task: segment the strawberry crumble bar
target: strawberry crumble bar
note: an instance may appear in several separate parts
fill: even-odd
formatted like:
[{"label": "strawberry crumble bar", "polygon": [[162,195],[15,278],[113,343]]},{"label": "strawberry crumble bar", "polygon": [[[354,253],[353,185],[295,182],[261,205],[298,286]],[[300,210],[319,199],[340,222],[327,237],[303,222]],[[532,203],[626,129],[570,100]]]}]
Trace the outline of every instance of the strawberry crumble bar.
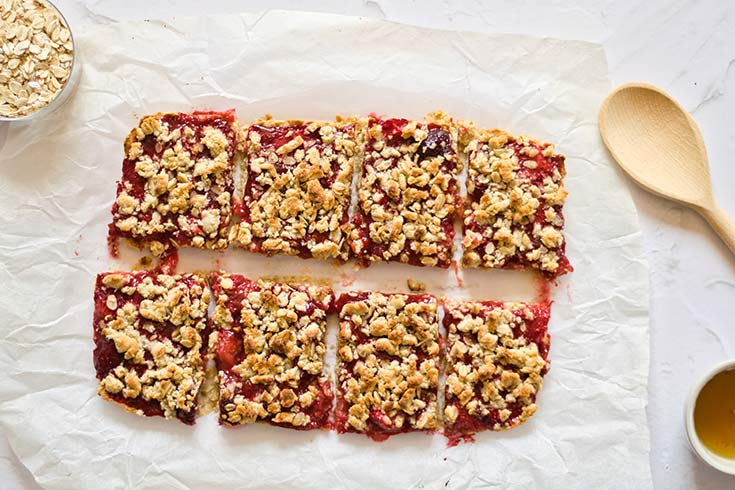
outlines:
[{"label": "strawberry crumble bar", "polygon": [[98,394],[123,406],[129,411],[141,415],[177,418],[187,424],[193,424],[197,406],[196,397],[204,378],[204,364],[202,354],[207,343],[207,323],[206,318],[210,295],[204,279],[196,274],[167,275],[144,272],[110,272],[98,274],[95,288],[94,333],[94,363],[98,380]]},{"label": "strawberry crumble bar", "polygon": [[340,322],[338,341],[338,389],[335,428],[340,433],[351,432],[362,433],[380,442],[395,434],[412,431],[434,431],[437,427],[438,414],[437,401],[438,380],[441,361],[437,314],[437,300],[434,296],[419,294],[386,294],[375,292],[354,292],[341,295],[336,304]]},{"label": "strawberry crumble bar", "polygon": [[425,121],[412,121],[405,119],[383,119],[373,116],[369,117],[363,169],[358,190],[358,211],[352,221],[354,226],[349,239],[353,255],[364,263],[389,260],[424,266],[448,267],[452,260],[454,229],[453,221],[457,214],[459,202],[457,176],[461,169],[461,164],[457,157],[457,131],[450,117],[446,113],[437,112],[428,115]]},{"label": "strawberry crumble bar", "polygon": [[140,248],[149,247],[154,256],[161,256],[170,249],[185,246],[208,249],[221,249],[228,246],[228,229],[231,217],[231,198],[233,190],[232,162],[236,146],[234,111],[226,112],[160,113],[143,117],[125,141],[122,177],[117,184],[117,198],[112,208],[113,222],[110,226],[113,255],[116,251],[117,237],[124,237]]},{"label": "strawberry crumble bar", "polygon": [[547,328],[551,304],[504,303],[487,301],[483,302],[451,302],[445,305],[444,325],[448,336],[448,360],[445,391],[444,430],[452,445],[462,440],[471,441],[474,433],[487,429],[496,431],[511,428],[524,422],[537,411],[536,397],[549,366],[547,359],[550,342]]},{"label": "strawberry crumble bar", "polygon": [[284,427],[305,430],[329,427],[329,413],[332,406],[331,385],[324,371],[326,317],[333,299],[333,293],[329,288],[312,286],[294,286],[276,282],[252,281],[240,275],[217,272],[209,276],[216,305],[212,318],[213,341],[220,388],[220,424],[231,426],[261,421]]},{"label": "strawberry crumble bar", "polygon": [[564,156],[554,153],[554,146],[522,136],[517,138],[499,130],[476,129],[470,125],[463,133],[462,138],[468,158],[467,203],[464,213],[463,266],[471,267],[523,269],[532,268],[556,276],[569,272],[572,268],[565,254],[566,243],[562,232],[564,224],[562,209],[567,193],[563,186],[565,173]]},{"label": "strawberry crumble bar", "polygon": [[235,209],[242,221],[232,228],[230,237],[233,242],[252,251],[265,253],[294,255],[306,258],[331,258],[345,260],[349,257],[346,237],[351,181],[356,162],[361,156],[364,137],[364,123],[357,119],[339,119],[335,122],[284,121],[267,118],[258,121],[241,132],[241,144],[246,157],[243,163],[243,194]]}]

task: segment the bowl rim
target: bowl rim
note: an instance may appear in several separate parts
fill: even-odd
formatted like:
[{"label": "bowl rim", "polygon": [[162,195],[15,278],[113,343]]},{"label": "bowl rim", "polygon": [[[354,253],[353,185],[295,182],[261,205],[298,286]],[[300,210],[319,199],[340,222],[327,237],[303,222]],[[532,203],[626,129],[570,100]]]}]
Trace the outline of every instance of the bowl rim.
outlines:
[{"label": "bowl rim", "polygon": [[722,372],[735,370],[735,358],[720,362],[711,368],[694,384],[690,390],[685,408],[685,422],[687,438],[690,446],[698,457],[712,467],[726,474],[735,475],[735,459],[725,458],[714,453],[707,448],[701,441],[696,432],[694,421],[694,411],[697,399],[702,389],[713,377]]},{"label": "bowl rim", "polygon": [[59,16],[69,31],[72,45],[72,62],[69,76],[52,100],[42,107],[28,114],[18,117],[9,117],[0,115],[0,123],[26,122],[33,119],[38,118],[45,114],[52,112],[60,106],[57,105],[63,94],[73,85],[72,81],[78,68],[77,63],[77,48],[74,33],[69,22],[55,3],[50,0],[35,0],[51,7]]}]

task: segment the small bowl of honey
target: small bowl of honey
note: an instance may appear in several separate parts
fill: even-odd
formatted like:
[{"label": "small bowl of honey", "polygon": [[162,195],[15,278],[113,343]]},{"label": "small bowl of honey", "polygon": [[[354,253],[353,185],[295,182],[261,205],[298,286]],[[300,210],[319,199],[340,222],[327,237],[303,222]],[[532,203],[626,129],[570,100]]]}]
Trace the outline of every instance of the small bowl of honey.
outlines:
[{"label": "small bowl of honey", "polygon": [[725,473],[735,475],[735,360],[729,360],[719,364],[707,373],[698,384],[693,387],[686,406],[686,429],[689,442],[694,451],[700,458],[711,466]]}]

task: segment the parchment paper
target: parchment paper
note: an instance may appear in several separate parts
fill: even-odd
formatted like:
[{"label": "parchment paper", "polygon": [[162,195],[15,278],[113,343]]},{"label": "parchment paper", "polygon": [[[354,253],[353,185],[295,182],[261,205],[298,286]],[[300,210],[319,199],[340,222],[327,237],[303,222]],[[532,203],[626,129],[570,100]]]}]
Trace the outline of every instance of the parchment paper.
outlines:
[{"label": "parchment paper", "polygon": [[[599,45],[548,39],[428,30],[372,20],[317,14],[271,12],[264,14],[116,24],[82,32],[77,47],[84,63],[81,83],[74,99],[51,118],[26,127],[12,126],[0,156],[0,275],[3,324],[0,328],[0,422],[15,452],[42,486],[49,489],[139,488],[143,489],[368,488],[450,488],[651,489],[645,407],[648,366],[648,281],[636,214],[628,192],[603,149],[596,127],[596,111],[608,88],[605,54]],[[358,435],[292,431],[258,424],[234,429],[218,428],[215,414],[200,419],[194,429],[170,420],[138,418],[97,397],[92,358],[92,291],[96,272],[131,267],[137,257],[130,252],[117,262],[108,257],[105,239],[122,158],[122,141],[141,115],[162,110],[231,109],[244,121],[270,112],[277,117],[321,118],[373,112],[417,118],[440,107],[459,117],[556,142],[558,150],[567,155],[569,200],[566,204],[568,252],[575,269],[553,289],[551,368],[539,398],[539,411],[529,423],[508,432],[479,434],[475,443],[448,449],[444,437],[409,433],[378,444]],[[294,258],[268,258],[231,249],[225,253],[185,252],[178,270],[223,268],[252,276],[301,274],[335,281],[333,286],[405,291],[407,276],[425,282],[433,294],[481,299],[532,300],[537,295],[532,275],[518,272],[465,271],[463,288],[454,272],[388,264],[362,270]]]}]

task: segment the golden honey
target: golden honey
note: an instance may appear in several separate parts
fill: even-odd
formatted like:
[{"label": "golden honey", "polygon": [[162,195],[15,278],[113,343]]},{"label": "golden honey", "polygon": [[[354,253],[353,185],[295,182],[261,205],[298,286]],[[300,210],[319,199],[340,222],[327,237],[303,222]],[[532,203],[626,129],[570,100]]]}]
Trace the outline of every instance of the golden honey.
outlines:
[{"label": "golden honey", "polygon": [[722,457],[735,459],[735,370],[727,370],[719,373],[707,382],[698,395],[694,410],[694,422],[696,433],[701,442],[712,452]]}]

